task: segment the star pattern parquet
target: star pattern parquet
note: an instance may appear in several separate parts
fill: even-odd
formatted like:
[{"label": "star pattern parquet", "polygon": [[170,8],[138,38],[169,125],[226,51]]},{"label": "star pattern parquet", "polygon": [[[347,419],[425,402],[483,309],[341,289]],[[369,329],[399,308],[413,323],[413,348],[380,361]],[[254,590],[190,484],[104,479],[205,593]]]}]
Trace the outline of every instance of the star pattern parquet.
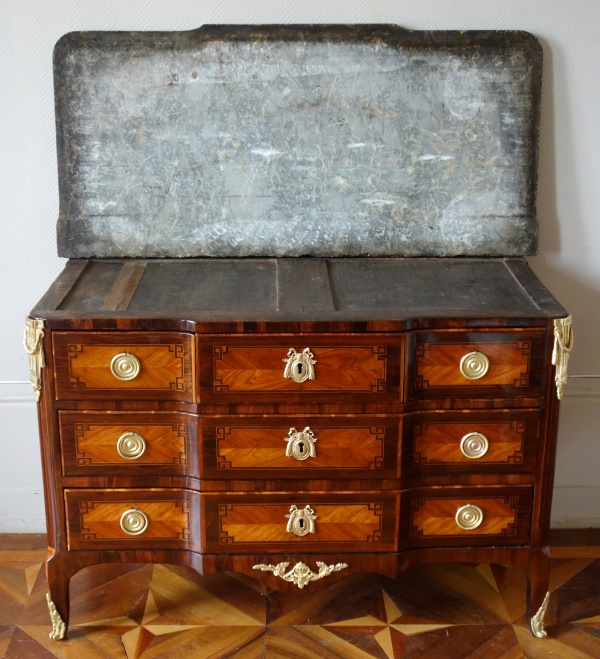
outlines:
[{"label": "star pattern parquet", "polygon": [[400,659],[539,659],[554,656],[567,659],[597,659],[600,655],[600,548],[586,547],[579,559],[576,547],[554,551],[551,580],[552,594],[547,618],[548,640],[532,638],[525,621],[525,574],[513,568],[495,565],[433,565],[410,571],[395,580],[376,575],[354,575],[313,593],[308,588],[287,595],[271,591],[245,576],[226,573],[203,577],[184,567],[160,565],[101,565],[86,569],[74,577],[71,588],[72,616],[68,639],[61,642],[50,641],[42,549],[3,549],[0,535],[0,657],[7,659]]}]

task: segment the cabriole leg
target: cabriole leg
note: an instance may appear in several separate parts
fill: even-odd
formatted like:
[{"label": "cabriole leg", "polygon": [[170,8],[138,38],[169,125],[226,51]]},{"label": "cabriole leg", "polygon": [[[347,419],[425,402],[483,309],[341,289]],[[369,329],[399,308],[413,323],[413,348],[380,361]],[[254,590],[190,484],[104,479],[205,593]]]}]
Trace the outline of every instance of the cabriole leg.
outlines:
[{"label": "cabriole leg", "polygon": [[57,552],[46,561],[46,570],[48,585],[47,599],[52,626],[52,631],[49,635],[52,640],[62,640],[66,634],[69,618],[69,583],[71,578],[80,568],[70,561],[67,552]]},{"label": "cabriole leg", "polygon": [[550,560],[541,550],[536,549],[531,551],[527,572],[528,582],[528,616],[531,632],[536,638],[545,638],[547,633],[544,627],[545,623],[545,617],[550,597],[549,588]]}]

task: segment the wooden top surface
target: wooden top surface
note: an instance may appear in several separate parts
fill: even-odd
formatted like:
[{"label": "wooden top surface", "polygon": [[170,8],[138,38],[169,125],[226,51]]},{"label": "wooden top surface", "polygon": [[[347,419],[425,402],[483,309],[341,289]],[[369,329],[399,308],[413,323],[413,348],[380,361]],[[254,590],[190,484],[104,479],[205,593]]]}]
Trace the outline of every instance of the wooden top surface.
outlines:
[{"label": "wooden top surface", "polygon": [[[50,326],[62,327],[134,329],[140,320],[163,321],[180,321],[180,329],[214,331],[250,331],[234,323],[304,323],[301,329],[289,327],[289,331],[314,331],[320,323],[319,331],[392,330],[423,326],[435,326],[435,319],[464,319],[466,323],[494,326],[542,325],[549,318],[563,316],[567,313],[535,276],[523,259],[288,259],[94,260],[71,260],[30,315],[47,320]],[[151,323],[146,327],[168,329],[164,322]],[[261,326],[253,331],[278,331]],[[92,319],[92,324],[82,325],[82,319]],[[338,329],[330,324],[343,323]]]}]

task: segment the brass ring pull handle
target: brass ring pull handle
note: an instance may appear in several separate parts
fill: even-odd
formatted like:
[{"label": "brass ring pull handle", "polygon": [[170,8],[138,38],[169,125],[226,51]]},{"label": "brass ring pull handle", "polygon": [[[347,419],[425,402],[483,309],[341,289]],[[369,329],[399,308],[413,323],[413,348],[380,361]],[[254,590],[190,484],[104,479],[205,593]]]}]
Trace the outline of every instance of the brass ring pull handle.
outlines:
[{"label": "brass ring pull handle", "polygon": [[146,530],[149,524],[149,518],[143,511],[135,508],[132,508],[125,511],[120,518],[120,525],[123,531],[129,535],[140,535]]},{"label": "brass ring pull handle", "polygon": [[480,379],[486,375],[489,369],[490,363],[488,357],[483,353],[475,351],[468,353],[462,357],[459,367],[462,375],[466,378],[472,380]]},{"label": "brass ring pull handle", "polygon": [[476,459],[483,457],[487,453],[489,446],[489,442],[486,436],[478,432],[472,432],[467,434],[461,439],[460,446],[460,450],[467,458]]},{"label": "brass ring pull handle", "polygon": [[315,533],[315,526],[314,521],[317,517],[309,504],[302,510],[298,509],[296,505],[292,505],[288,514],[284,516],[289,519],[288,520],[286,531],[301,537],[310,533]]},{"label": "brass ring pull handle", "polygon": [[122,381],[129,381],[134,379],[139,375],[141,368],[141,364],[138,358],[131,354],[126,352],[115,355],[111,361],[110,368],[113,375],[118,379]]},{"label": "brass ring pull handle", "polygon": [[456,513],[455,518],[456,524],[461,528],[465,530],[473,530],[480,526],[484,518],[484,514],[481,508],[473,504],[468,504],[459,508]]},{"label": "brass ring pull handle", "polygon": [[303,461],[310,457],[316,457],[316,448],[315,443],[317,439],[310,427],[305,427],[303,431],[297,431],[296,428],[290,428],[288,436],[283,440],[288,442],[286,449],[286,456],[294,458],[299,461]]},{"label": "brass ring pull handle", "polygon": [[129,431],[122,434],[117,441],[117,450],[120,456],[125,459],[132,460],[140,458],[144,453],[146,449],[146,442],[144,437],[135,432]]},{"label": "brass ring pull handle", "polygon": [[300,354],[294,348],[290,348],[287,355],[283,360],[286,364],[284,371],[284,378],[291,379],[295,382],[301,383],[307,380],[315,380],[315,372],[314,365],[316,362],[310,348],[306,347]]}]

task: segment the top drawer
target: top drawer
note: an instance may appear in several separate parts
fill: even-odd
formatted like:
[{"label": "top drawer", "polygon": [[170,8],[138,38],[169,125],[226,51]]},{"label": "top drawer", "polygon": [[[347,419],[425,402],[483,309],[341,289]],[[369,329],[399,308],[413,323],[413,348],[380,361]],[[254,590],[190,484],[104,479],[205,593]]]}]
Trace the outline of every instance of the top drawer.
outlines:
[{"label": "top drawer", "polygon": [[56,389],[56,399],[87,399],[92,398],[115,399],[126,397],[134,399],[173,399],[194,402],[193,368],[194,360],[194,346],[193,335],[184,333],[126,332],[54,332],[53,337]]},{"label": "top drawer", "polygon": [[408,341],[408,399],[460,397],[465,398],[530,396],[540,397],[544,368],[546,330],[533,330],[521,331],[507,330],[502,331],[487,331],[459,332],[453,331],[411,332]]},{"label": "top drawer", "polygon": [[201,336],[199,340],[200,386],[200,402],[228,403],[233,402],[351,402],[372,403],[400,401],[400,366],[403,337],[399,335],[356,334],[322,335],[314,334],[308,335],[295,334],[272,336],[244,335]]}]

